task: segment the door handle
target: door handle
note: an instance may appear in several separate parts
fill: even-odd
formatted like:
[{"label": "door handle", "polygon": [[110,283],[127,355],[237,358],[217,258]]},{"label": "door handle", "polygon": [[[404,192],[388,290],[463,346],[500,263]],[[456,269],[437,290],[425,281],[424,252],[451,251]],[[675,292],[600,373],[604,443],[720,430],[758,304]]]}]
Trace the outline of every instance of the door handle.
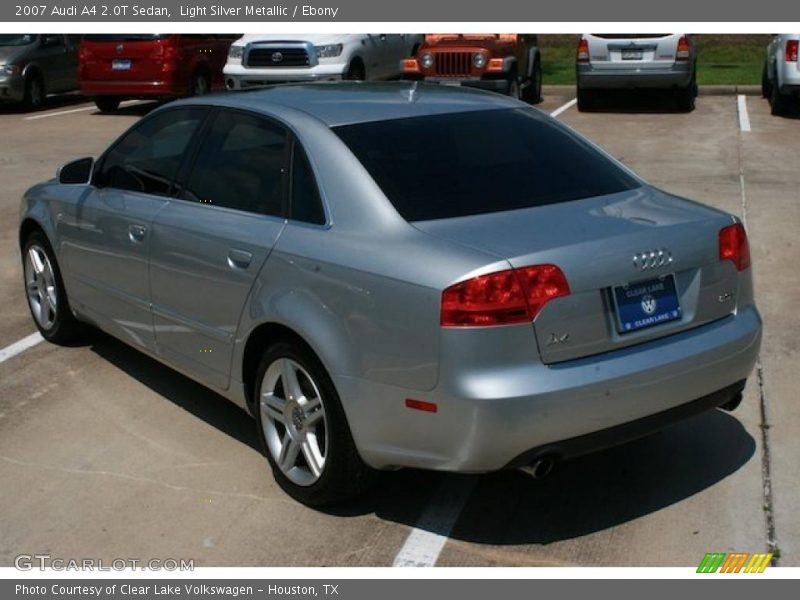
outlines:
[{"label": "door handle", "polygon": [[145,238],[147,230],[146,226],[134,224],[129,226],[129,238],[133,243],[138,243],[142,242]]},{"label": "door handle", "polygon": [[245,269],[249,267],[252,259],[252,253],[240,249],[230,248],[228,254],[228,263],[231,268],[240,269]]}]

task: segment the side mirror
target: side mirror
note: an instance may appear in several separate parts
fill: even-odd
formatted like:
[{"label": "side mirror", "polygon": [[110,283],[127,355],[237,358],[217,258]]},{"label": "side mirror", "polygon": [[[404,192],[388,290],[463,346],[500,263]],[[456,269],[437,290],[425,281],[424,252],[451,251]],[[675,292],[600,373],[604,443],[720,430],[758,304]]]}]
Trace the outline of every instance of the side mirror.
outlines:
[{"label": "side mirror", "polygon": [[59,183],[70,185],[81,185],[90,184],[94,166],[94,159],[89,157],[76,160],[65,164],[58,168],[56,177]]}]

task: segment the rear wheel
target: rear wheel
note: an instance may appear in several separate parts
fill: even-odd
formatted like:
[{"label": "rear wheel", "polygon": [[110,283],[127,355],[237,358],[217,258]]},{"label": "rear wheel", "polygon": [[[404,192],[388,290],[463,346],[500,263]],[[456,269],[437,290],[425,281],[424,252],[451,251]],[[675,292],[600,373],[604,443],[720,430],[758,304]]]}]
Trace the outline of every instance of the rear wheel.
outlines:
[{"label": "rear wheel", "polygon": [[200,96],[208,93],[211,87],[211,83],[208,74],[201,70],[196,72],[193,76],[190,85],[190,95],[195,96]]},{"label": "rear wheel", "polygon": [[595,90],[578,89],[577,94],[577,107],[579,111],[588,111],[594,109],[596,105],[598,92]]},{"label": "rear wheel", "polygon": [[49,242],[41,231],[34,231],[28,237],[23,247],[23,270],[26,296],[31,314],[40,333],[48,341],[59,344],[67,343],[79,338],[85,328],[73,315],[70,308],[57,262]]},{"label": "rear wheel", "polygon": [[113,112],[118,110],[121,100],[119,97],[113,96],[99,96],[94,98],[94,101],[98,109],[102,112]]},{"label": "rear wheel", "polygon": [[785,114],[789,111],[790,107],[791,96],[783,94],[780,91],[776,81],[771,85],[770,96],[770,100],[771,114],[774,116],[780,116]]},{"label": "rear wheel", "polygon": [[542,100],[542,78],[541,65],[539,61],[537,61],[534,68],[532,77],[522,91],[522,99],[531,104],[539,104]]},{"label": "rear wheel", "polygon": [[767,64],[765,63],[762,69],[761,90],[762,98],[766,98],[768,99],[771,97],[772,89],[771,83],[769,79],[768,74]]},{"label": "rear wheel", "polygon": [[45,98],[45,91],[44,82],[41,76],[37,72],[26,77],[25,81],[24,98],[23,102],[26,109],[31,110],[37,110],[43,106]]},{"label": "rear wheel", "polygon": [[259,437],[277,482],[290,496],[309,506],[320,506],[347,499],[365,491],[371,482],[373,471],[364,464],[357,452],[338,396],[331,380],[321,363],[307,347],[295,341],[281,341],[270,346],[263,356],[258,369],[255,389],[257,402],[255,411]]}]

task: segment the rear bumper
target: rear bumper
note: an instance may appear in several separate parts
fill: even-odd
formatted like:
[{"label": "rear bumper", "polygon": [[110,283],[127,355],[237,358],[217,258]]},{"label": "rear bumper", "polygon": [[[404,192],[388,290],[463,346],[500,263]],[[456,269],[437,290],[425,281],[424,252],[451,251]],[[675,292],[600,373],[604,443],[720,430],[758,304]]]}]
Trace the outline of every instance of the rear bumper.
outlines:
[{"label": "rear bumper", "polygon": [[6,76],[0,77],[0,102],[20,102],[24,100],[24,87],[25,89],[24,77],[18,75],[16,76]]},{"label": "rear bumper", "polygon": [[690,63],[676,63],[672,68],[660,69],[597,69],[591,65],[579,64],[577,68],[577,86],[582,89],[655,89],[684,88],[691,84],[692,78],[692,69]]},{"label": "rear bumper", "polygon": [[[336,379],[358,448],[367,463],[377,468],[410,467],[469,472],[483,472],[501,469],[540,454],[555,453],[566,457],[589,452],[645,434],[665,425],[726,402],[735,396],[738,383],[746,379],[754,367],[761,341],[761,318],[753,305],[735,314],[707,325],[617,351],[549,366],[538,363],[533,333],[525,326],[517,327],[518,334],[508,329],[494,341],[504,340],[509,349],[494,347],[491,337],[481,340],[480,346],[467,342],[466,331],[449,330],[443,337],[440,380],[435,390],[414,392],[347,378]],[[403,402],[409,397],[436,403],[439,411],[431,413],[406,409]],[[523,357],[512,363],[510,356]]]},{"label": "rear bumper", "polygon": [[91,97],[100,96],[115,96],[125,98],[149,98],[182,96],[188,94],[188,87],[168,80],[124,81],[118,81],[102,80],[92,81],[82,80],[80,84],[80,91],[83,95]]}]

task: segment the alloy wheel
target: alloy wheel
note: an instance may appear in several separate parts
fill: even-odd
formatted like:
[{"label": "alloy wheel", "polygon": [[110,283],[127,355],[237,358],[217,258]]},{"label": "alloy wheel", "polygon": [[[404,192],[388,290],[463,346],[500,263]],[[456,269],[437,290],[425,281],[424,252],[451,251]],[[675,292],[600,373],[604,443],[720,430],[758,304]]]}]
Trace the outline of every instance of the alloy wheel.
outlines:
[{"label": "alloy wheel", "polygon": [[45,250],[36,243],[29,247],[25,259],[24,267],[27,297],[35,319],[42,329],[47,330],[53,327],[56,319],[58,304],[58,299],[54,271]]}]

